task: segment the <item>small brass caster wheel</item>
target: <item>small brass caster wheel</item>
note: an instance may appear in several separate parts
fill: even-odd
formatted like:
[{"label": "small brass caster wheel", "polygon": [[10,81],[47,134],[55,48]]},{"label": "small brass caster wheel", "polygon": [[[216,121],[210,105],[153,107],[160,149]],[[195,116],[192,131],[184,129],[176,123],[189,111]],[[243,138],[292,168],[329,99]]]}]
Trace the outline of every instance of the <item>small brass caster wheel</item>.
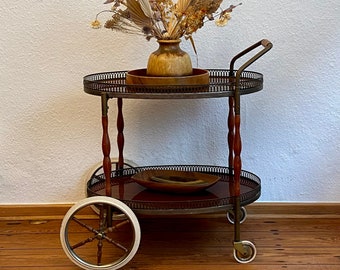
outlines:
[{"label": "small brass caster wheel", "polygon": [[[235,220],[234,212],[235,211],[231,210],[227,212],[227,220],[230,222],[228,223],[234,224]],[[247,212],[245,208],[243,207],[241,207],[240,220],[240,224],[241,224],[246,220],[247,216]]]},{"label": "small brass caster wheel", "polygon": [[254,244],[252,242],[248,241],[240,241],[242,242],[238,242],[234,243],[234,252],[233,254],[236,261],[243,264],[252,262],[255,259],[256,255],[256,248]]}]

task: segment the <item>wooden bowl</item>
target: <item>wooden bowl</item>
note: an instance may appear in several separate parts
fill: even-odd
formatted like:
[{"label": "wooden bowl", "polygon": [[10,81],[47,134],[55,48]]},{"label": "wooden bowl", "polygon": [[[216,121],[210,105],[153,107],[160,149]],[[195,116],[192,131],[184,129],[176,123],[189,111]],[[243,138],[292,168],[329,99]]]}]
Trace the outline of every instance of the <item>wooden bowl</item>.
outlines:
[{"label": "wooden bowl", "polygon": [[207,70],[193,68],[193,75],[181,76],[162,77],[152,76],[148,76],[146,73],[146,69],[140,69],[128,71],[126,78],[126,84],[143,85],[173,85],[209,85],[209,74]]}]

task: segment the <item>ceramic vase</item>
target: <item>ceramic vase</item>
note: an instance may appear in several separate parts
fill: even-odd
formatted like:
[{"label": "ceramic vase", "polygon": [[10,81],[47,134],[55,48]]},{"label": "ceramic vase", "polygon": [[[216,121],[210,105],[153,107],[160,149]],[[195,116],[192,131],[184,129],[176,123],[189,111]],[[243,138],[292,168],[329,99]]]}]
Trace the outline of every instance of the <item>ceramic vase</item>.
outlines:
[{"label": "ceramic vase", "polygon": [[193,71],[190,56],[180,48],[181,39],[175,40],[156,40],[159,44],[159,48],[150,55],[148,60],[147,69],[147,75],[150,76],[174,77],[179,76],[184,76],[191,75]]}]

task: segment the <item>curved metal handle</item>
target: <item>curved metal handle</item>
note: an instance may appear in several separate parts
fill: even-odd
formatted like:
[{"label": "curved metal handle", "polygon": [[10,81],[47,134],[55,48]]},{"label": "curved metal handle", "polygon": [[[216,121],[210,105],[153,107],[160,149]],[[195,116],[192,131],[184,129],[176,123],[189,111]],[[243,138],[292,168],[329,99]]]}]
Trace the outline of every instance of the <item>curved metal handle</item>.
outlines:
[{"label": "curved metal handle", "polygon": [[272,43],[268,40],[266,39],[262,39],[262,40],[249,47],[235,56],[234,57],[231,61],[230,64],[230,71],[232,76],[234,73],[234,65],[236,61],[237,60],[241,57],[258,47],[262,45],[265,48],[259,52],[240,67],[238,71],[242,72],[243,70],[254,62],[267,52],[273,47]]},{"label": "curved metal handle", "polygon": [[268,40],[267,39],[263,39],[262,41],[261,39],[261,45],[264,47],[268,47],[269,45],[271,49],[272,46],[272,43]]},{"label": "curved metal handle", "polygon": [[240,80],[242,72],[250,65],[262,56],[267,52],[273,47],[272,43],[268,40],[267,39],[263,39],[238,54],[231,60],[230,67],[230,76],[234,76],[234,65],[237,59],[248,53],[256,48],[260,46],[263,46],[264,48],[256,54],[250,59],[246,62],[237,70],[235,78],[236,83],[235,88],[235,115],[239,115],[240,113],[240,92],[239,94],[240,86]]}]

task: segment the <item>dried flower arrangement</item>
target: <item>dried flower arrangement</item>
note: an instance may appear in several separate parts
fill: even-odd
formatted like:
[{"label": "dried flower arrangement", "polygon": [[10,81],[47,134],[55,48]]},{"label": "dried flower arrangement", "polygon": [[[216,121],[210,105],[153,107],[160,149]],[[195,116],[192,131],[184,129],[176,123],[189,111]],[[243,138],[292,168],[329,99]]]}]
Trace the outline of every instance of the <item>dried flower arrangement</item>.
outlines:
[{"label": "dried flower arrangement", "polygon": [[108,0],[103,4],[112,4],[111,9],[102,11],[97,14],[96,18],[92,23],[92,28],[100,28],[101,24],[97,17],[102,13],[107,12],[113,13],[112,17],[104,23],[105,28],[116,30],[128,33],[141,34],[145,36],[147,40],[154,38],[161,40],[174,40],[183,37],[192,41],[192,34],[202,27],[206,21],[215,20],[216,26],[225,26],[231,18],[230,14],[237,5],[231,5],[225,9],[221,8],[222,0],[178,0],[174,3],[173,0]]}]

